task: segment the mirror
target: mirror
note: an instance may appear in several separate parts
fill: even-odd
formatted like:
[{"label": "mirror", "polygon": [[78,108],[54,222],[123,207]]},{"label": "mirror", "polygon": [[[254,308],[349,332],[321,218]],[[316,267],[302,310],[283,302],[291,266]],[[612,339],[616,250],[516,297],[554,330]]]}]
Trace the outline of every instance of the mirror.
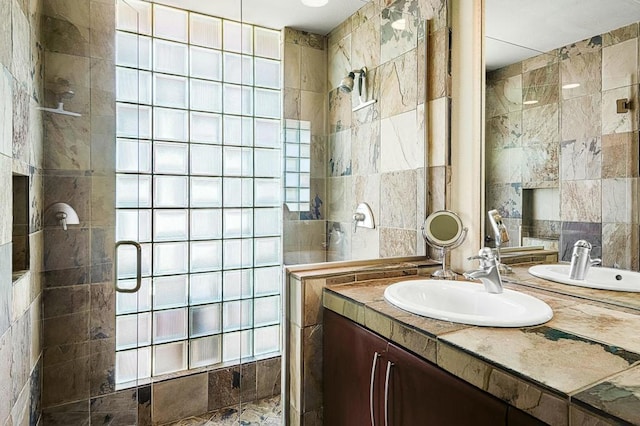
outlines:
[{"label": "mirror", "polygon": [[[569,261],[574,242],[583,238],[594,246],[592,257],[602,257],[603,265],[638,271],[640,238],[638,194],[638,61],[640,4],[626,0],[611,0],[604,9],[598,0],[563,2],[544,0],[533,2],[501,0],[486,0],[486,31],[485,176],[486,210],[498,210],[511,238],[510,246],[540,246],[558,250],[560,261]],[[486,223],[488,245],[495,245],[490,224]]]},{"label": "mirror", "polygon": [[429,245],[441,251],[442,263],[442,269],[434,272],[431,277],[446,279],[455,279],[456,275],[448,268],[446,258],[447,251],[457,247],[463,243],[467,233],[467,228],[463,227],[462,222],[458,215],[448,210],[440,210],[429,215],[426,219],[422,227],[422,233],[425,240]]}]

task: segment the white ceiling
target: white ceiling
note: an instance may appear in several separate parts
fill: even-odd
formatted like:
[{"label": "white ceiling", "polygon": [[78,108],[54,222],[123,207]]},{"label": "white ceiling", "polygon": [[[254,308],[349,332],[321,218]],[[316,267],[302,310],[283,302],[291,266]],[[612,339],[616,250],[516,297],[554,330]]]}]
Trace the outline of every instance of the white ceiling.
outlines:
[{"label": "white ceiling", "polygon": [[205,14],[238,20],[279,30],[285,26],[318,34],[325,35],[368,2],[368,0],[330,0],[326,6],[317,8],[304,6],[299,0],[167,0],[154,0],[158,3],[162,3]]},{"label": "white ceiling", "polygon": [[486,0],[485,22],[486,42],[486,61],[487,69],[495,69],[554,49],[640,21],[640,0]]}]

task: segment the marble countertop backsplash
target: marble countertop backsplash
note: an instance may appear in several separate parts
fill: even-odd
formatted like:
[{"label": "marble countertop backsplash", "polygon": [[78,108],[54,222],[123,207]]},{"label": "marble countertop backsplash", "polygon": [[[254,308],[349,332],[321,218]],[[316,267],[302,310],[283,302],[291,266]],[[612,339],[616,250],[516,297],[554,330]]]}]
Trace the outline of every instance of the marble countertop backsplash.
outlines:
[{"label": "marble countertop backsplash", "polygon": [[[384,300],[383,293],[386,286],[404,279],[396,277],[329,285],[324,289],[323,306],[345,316],[434,363],[449,372],[552,425],[613,424],[640,424],[640,310],[632,309],[634,297],[640,299],[640,295],[622,294],[612,296],[614,304],[599,302],[604,299],[593,290],[581,289],[574,295],[562,294],[563,289],[528,275],[526,267],[517,267],[505,287],[535,296],[549,304],[555,313],[551,321],[538,326],[518,328],[477,327],[425,318],[399,309]],[[425,277],[415,276],[408,279],[419,279]],[[514,283],[521,280],[527,285]]]}]

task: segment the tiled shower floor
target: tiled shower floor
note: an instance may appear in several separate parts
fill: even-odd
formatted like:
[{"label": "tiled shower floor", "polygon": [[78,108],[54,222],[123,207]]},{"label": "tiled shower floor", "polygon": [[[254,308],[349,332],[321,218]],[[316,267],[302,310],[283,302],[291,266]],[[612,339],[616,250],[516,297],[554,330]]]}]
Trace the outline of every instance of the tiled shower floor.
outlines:
[{"label": "tiled shower floor", "polygon": [[192,417],[164,425],[166,426],[233,426],[237,425],[248,426],[279,426],[283,424],[282,419],[281,401],[280,396],[276,396],[240,406],[223,409],[200,416]]}]

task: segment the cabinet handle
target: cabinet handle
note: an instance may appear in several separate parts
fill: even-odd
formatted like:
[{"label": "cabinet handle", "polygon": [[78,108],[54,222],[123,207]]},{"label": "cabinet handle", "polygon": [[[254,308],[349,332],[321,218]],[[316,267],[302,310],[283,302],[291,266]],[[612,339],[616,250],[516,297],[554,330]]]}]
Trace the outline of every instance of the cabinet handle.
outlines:
[{"label": "cabinet handle", "polygon": [[389,426],[389,385],[391,373],[391,368],[395,365],[390,361],[388,361],[387,366],[385,381],[385,389],[384,393],[385,397],[384,413],[385,417],[385,426]]},{"label": "cabinet handle", "polygon": [[369,396],[370,408],[371,426],[375,426],[374,407],[374,391],[375,375],[377,367],[377,360],[381,355],[377,352],[375,352],[373,358],[370,381],[370,394]]}]

